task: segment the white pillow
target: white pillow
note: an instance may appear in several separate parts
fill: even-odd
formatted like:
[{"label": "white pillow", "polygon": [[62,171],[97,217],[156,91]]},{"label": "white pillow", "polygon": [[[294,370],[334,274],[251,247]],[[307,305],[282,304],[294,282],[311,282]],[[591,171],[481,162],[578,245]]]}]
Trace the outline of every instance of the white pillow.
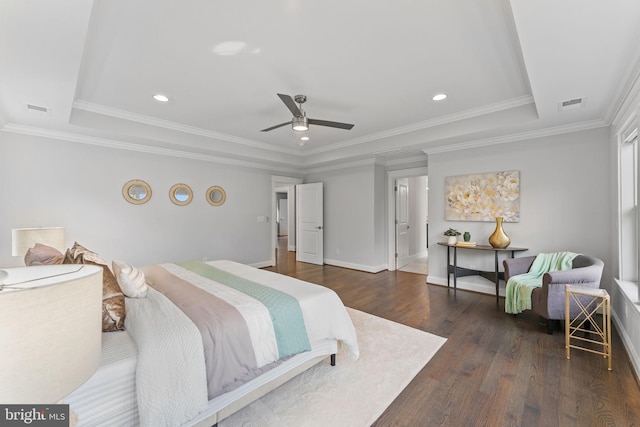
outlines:
[{"label": "white pillow", "polygon": [[148,290],[148,286],[146,283],[144,273],[135,267],[120,261],[114,260],[112,263],[114,274],[119,285],[125,296],[132,298],[142,298],[146,296]]}]

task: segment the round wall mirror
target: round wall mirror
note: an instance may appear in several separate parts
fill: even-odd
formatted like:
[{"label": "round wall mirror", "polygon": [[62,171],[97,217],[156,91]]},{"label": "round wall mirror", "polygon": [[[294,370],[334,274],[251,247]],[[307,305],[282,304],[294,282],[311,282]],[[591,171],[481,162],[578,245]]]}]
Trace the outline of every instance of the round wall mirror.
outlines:
[{"label": "round wall mirror", "polygon": [[131,180],[126,183],[123,187],[122,192],[125,199],[129,202],[133,204],[143,204],[149,201],[152,195],[151,187],[145,181],[139,180]]},{"label": "round wall mirror", "polygon": [[169,192],[169,196],[171,201],[175,204],[181,206],[189,204],[192,200],[193,196],[193,192],[189,186],[185,184],[179,183],[172,186]]},{"label": "round wall mirror", "polygon": [[207,200],[211,205],[216,206],[220,206],[225,202],[226,198],[226,192],[222,187],[218,186],[212,186],[207,190],[206,195]]}]

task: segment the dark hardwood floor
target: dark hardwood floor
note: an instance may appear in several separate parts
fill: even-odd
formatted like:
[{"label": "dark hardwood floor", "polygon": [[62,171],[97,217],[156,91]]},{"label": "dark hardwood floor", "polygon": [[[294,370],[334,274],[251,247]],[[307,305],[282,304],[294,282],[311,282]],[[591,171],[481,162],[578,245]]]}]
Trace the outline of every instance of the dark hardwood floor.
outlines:
[{"label": "dark hardwood floor", "polygon": [[527,312],[515,317],[504,313],[504,300],[496,307],[495,297],[458,290],[456,295],[445,287],[425,284],[425,276],[397,271],[373,274],[331,266],[321,266],[295,262],[295,253],[286,251],[286,238],[282,238],[283,243],[278,251],[278,265],[270,270],[323,285],[336,291],[347,306],[447,338],[447,342],[379,418],[373,426],[640,426],[640,388],[623,345],[614,328],[613,341],[613,371],[607,371],[606,362],[601,356],[573,349],[570,361],[565,358],[564,333],[560,330],[549,336],[537,317]]}]

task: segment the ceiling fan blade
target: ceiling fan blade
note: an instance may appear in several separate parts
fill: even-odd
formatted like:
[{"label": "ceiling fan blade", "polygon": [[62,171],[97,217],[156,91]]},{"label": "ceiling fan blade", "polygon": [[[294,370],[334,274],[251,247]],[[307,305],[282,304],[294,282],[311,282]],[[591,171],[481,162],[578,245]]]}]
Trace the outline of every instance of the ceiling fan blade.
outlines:
[{"label": "ceiling fan blade", "polygon": [[260,131],[265,132],[273,130],[286,125],[290,125],[292,122],[293,121],[290,121],[283,123],[264,129]]},{"label": "ceiling fan blade", "polygon": [[309,118],[308,121],[309,124],[319,125],[324,126],[337,128],[349,130],[353,128],[355,124],[350,124],[330,121],[314,119]]},{"label": "ceiling fan blade", "polygon": [[283,102],[295,117],[300,117],[303,115],[299,108],[291,97],[292,96],[281,94],[277,94]]}]

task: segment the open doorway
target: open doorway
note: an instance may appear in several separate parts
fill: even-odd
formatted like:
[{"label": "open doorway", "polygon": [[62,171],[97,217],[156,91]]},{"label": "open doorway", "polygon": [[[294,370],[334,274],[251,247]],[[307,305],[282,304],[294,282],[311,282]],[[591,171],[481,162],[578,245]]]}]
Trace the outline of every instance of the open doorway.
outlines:
[{"label": "open doorway", "polygon": [[[279,258],[278,251],[295,252],[296,248],[295,211],[295,185],[303,183],[302,179],[298,178],[278,176],[272,176],[272,225],[271,229],[272,253],[271,265],[276,266]],[[286,218],[286,223],[283,223],[283,217]],[[283,211],[286,205],[286,212]],[[286,203],[280,200],[286,200]]]},{"label": "open doorway", "polygon": [[389,254],[388,265],[390,270],[399,270],[424,275],[428,275],[428,181],[427,168],[418,168],[410,170],[394,171],[388,173],[388,185],[389,191],[387,200],[389,221],[388,226],[389,235],[388,240]]},{"label": "open doorway", "polygon": [[[397,231],[396,235],[397,269],[401,271],[425,275],[428,275],[428,177],[424,176],[396,179],[398,188],[396,200],[396,213]],[[405,236],[402,238],[402,229],[406,227]]]}]

